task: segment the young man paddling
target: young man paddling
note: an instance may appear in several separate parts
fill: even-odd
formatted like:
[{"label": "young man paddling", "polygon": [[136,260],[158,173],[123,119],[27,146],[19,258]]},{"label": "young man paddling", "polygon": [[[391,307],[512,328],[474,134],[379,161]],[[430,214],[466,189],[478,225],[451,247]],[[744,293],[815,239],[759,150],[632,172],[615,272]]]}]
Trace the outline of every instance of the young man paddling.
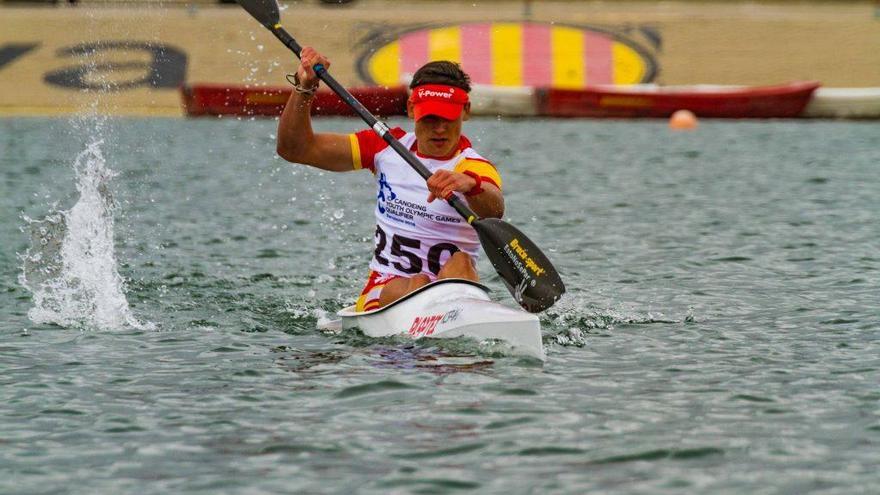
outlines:
[{"label": "young man paddling", "polygon": [[294,78],[295,89],[287,103],[279,122],[277,152],[286,160],[336,172],[366,169],[374,174],[377,186],[375,249],[370,265],[371,272],[357,303],[357,310],[370,310],[386,305],[435,279],[460,278],[478,281],[475,264],[481,247],[476,232],[444,199],[458,193],[464,197],[472,210],[482,217],[502,217],[504,208],[500,176],[493,165],[472,149],[470,141],[461,134],[463,121],[469,118],[469,78],[456,63],[448,62],[430,62],[415,72],[410,86],[412,92],[407,105],[408,116],[415,120],[415,131],[408,133],[399,128],[392,129],[392,135],[415,154],[433,174],[427,182],[416,172],[381,138],[369,129],[349,135],[313,132],[310,117],[310,106],[319,81],[312,68],[318,62],[329,68],[329,61],[310,47],[304,47],[301,53],[301,63]]}]

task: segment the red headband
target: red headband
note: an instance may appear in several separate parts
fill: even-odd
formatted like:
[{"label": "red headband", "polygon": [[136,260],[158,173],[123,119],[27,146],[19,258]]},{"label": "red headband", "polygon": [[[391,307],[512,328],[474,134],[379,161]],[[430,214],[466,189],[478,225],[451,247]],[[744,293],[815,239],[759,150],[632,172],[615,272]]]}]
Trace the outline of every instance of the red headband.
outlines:
[{"label": "red headband", "polygon": [[414,117],[417,122],[427,115],[435,115],[448,120],[454,120],[458,118],[464,107],[469,101],[468,93],[463,89],[453,86],[438,84],[428,84],[414,87],[409,99],[413,104]]}]

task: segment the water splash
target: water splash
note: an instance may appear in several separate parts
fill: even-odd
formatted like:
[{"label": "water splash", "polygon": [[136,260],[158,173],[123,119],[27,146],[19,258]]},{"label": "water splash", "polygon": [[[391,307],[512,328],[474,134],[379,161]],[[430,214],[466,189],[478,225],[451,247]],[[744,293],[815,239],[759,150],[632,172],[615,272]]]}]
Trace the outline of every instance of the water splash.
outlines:
[{"label": "water splash", "polygon": [[644,314],[628,310],[608,308],[598,308],[579,298],[567,297],[552,308],[542,313],[541,318],[542,325],[545,329],[544,344],[552,343],[564,346],[582,347],[587,344],[590,334],[604,333],[612,330],[618,325],[670,324],[695,321],[691,310],[683,320],[670,319],[661,313],[648,312]]},{"label": "water splash", "polygon": [[95,139],[76,158],[74,168],[79,199],[70,210],[60,210],[55,204],[44,218],[37,220],[24,217],[26,225],[22,230],[31,234],[31,247],[19,257],[23,262],[18,281],[33,294],[34,307],[29,310],[28,316],[35,323],[52,323],[66,327],[92,328],[101,330],[127,328],[146,329],[154,328],[153,324],[139,322],[133,315],[126,299],[124,279],[118,274],[114,245],[113,199],[108,188],[109,181],[117,174],[108,168],[101,150],[103,140]]}]

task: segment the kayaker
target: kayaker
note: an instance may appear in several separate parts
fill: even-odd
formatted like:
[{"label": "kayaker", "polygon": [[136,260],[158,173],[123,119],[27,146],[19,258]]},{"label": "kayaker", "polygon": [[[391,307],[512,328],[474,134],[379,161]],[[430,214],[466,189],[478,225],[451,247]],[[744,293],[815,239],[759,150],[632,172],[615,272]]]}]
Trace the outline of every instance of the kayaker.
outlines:
[{"label": "kayaker", "polygon": [[436,279],[459,278],[477,281],[476,262],[480,248],[477,234],[443,198],[457,193],[464,197],[471,208],[480,216],[500,218],[504,211],[501,178],[495,167],[472,148],[471,143],[462,133],[462,122],[469,119],[470,107],[468,95],[471,88],[469,77],[456,63],[445,61],[428,62],[413,75],[407,107],[408,116],[414,120],[414,133],[398,128],[391,129],[393,136],[412,151],[433,174],[426,182],[381,138],[370,129],[351,134],[313,133],[309,109],[320,81],[311,67],[319,62],[329,69],[330,61],[310,47],[303,47],[298,71],[289,77],[294,88],[279,121],[277,151],[283,159],[329,171],[342,172],[365,169],[373,172],[377,185],[375,247],[367,282],[357,302],[357,309],[361,311],[381,307]]}]

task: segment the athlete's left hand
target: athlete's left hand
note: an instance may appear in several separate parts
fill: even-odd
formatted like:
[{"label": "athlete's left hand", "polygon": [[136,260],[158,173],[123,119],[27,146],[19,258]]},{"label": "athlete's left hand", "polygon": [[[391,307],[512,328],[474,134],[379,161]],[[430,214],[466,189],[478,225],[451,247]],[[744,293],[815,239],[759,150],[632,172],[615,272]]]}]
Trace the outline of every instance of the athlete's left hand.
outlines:
[{"label": "athlete's left hand", "polygon": [[438,198],[447,199],[455,192],[467,192],[477,185],[474,178],[464,174],[443,169],[435,172],[427,181],[427,186],[430,192],[427,201],[431,202]]}]

